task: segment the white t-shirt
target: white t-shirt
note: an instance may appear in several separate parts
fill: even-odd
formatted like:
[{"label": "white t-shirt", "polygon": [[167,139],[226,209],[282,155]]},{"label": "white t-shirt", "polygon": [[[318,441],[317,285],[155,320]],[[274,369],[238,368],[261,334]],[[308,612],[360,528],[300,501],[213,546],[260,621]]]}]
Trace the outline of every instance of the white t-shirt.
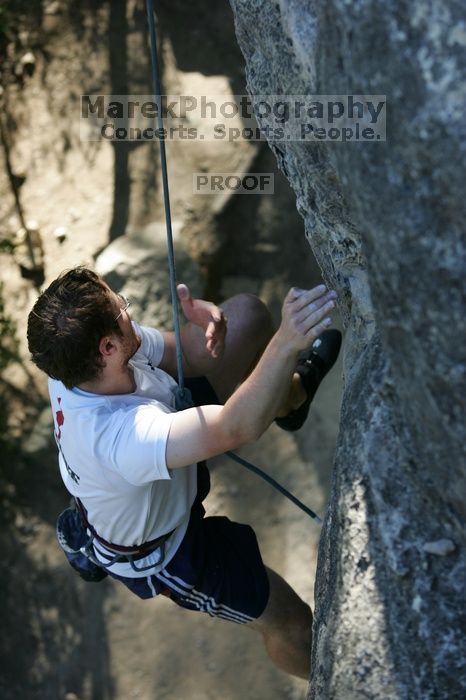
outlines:
[{"label": "white t-shirt", "polygon": [[[175,407],[173,390],[177,387],[175,380],[158,367],[163,355],[164,346],[163,337],[159,331],[132,323],[142,341],[140,347],[129,363],[133,370],[137,389],[132,393],[117,395],[103,395],[86,392],[76,388],[69,390],[58,380],[49,379],[49,391],[54,419],[55,435],[59,448],[59,466],[66,488],[81,500],[87,511],[88,520],[103,539],[119,545],[130,546],[153,540],[175,529],[165,546],[165,559],[152,570],[137,574],[127,562],[112,565],[112,572],[125,576],[137,577],[150,575],[167,564],[174,555],[185,533],[197,488],[197,466],[193,465],[169,471],[166,464],[166,444]],[[158,561],[161,552],[157,551],[135,563],[140,568]]]}]

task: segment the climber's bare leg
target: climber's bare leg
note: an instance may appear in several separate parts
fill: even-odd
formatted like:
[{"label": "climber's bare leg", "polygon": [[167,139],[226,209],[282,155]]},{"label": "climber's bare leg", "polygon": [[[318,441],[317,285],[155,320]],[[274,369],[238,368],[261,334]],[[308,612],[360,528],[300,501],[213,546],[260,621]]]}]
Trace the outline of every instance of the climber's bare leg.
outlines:
[{"label": "climber's bare leg", "polygon": [[[223,356],[215,365],[214,369],[206,374],[207,378],[221,401],[224,402],[229,398],[236,388],[251,372],[273,335],[275,330],[270,313],[265,305],[259,298],[251,294],[239,294],[227,300],[221,305],[228,320],[226,341]],[[286,415],[301,404],[306,397],[299,375],[295,373],[290,388],[290,394],[278,415]]]},{"label": "climber's bare leg", "polygon": [[275,572],[267,567],[270,586],[270,592],[268,604],[263,614],[254,622],[246,625],[261,632],[268,655],[277,666],[288,673],[309,680],[312,633],[312,613],[310,608],[283,579]]},{"label": "climber's bare leg", "polygon": [[227,331],[223,356],[215,365],[214,369],[206,374],[207,378],[221,401],[225,402],[232,394],[237,387],[253,369],[275,331],[270,313],[265,305],[255,295],[243,293],[232,297],[221,304],[222,308],[227,319]]}]

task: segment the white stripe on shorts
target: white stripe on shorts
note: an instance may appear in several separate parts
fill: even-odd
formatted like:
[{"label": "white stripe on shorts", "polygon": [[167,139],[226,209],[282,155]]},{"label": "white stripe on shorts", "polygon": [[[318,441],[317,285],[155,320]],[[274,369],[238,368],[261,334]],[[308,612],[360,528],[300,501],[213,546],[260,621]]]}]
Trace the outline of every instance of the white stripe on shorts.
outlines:
[{"label": "white stripe on shorts", "polygon": [[243,624],[253,621],[253,617],[235,610],[226,605],[217,603],[214,598],[196,590],[191,584],[188,584],[178,577],[172,576],[164,569],[157,573],[157,577],[172,588],[177,592],[184,596],[186,600],[190,602],[199,610],[207,612],[213,616],[221,617],[228,620]]},{"label": "white stripe on shorts", "polygon": [[177,582],[184,587],[187,592],[192,592],[203,599],[207,602],[207,601],[213,606],[219,608],[223,608],[224,611],[231,614],[243,617],[247,622],[256,619],[244,613],[242,613],[229,607],[224,604],[218,604],[213,597],[210,597],[206,594],[201,591],[196,590],[192,584],[188,584],[178,577],[170,574],[166,569],[163,569],[163,574],[170,579]]},{"label": "white stripe on shorts", "polygon": [[177,577],[173,577],[164,570],[164,575],[168,576],[167,582],[174,587],[173,580],[177,580],[179,585],[185,586],[184,590],[177,587],[177,590],[194,602],[199,602],[201,609],[216,617],[221,611],[236,621],[249,622],[254,619],[246,614],[235,610],[223,604],[217,603],[213,597],[209,597],[204,593],[195,589],[192,585],[186,583]]},{"label": "white stripe on shorts", "polygon": [[153,597],[156,597],[157,595],[156,591],[151,580],[151,576],[149,574],[147,577],[147,583],[151,591]]}]

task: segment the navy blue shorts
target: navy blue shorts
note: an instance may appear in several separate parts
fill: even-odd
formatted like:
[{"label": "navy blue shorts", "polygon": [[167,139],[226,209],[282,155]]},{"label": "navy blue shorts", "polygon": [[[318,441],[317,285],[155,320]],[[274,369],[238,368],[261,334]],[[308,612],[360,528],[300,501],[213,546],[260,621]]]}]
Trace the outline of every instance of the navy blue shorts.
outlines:
[{"label": "navy blue shorts", "polygon": [[[142,578],[131,578],[114,575],[109,571],[110,576],[123,582],[130,590],[143,599],[151,598],[159,594],[167,596],[178,605],[190,610],[205,612],[214,617],[218,617],[239,623],[248,623],[258,618],[264,612],[269,596],[269,581],[261,556],[254,531],[250,526],[231,521],[226,517],[206,517],[202,502],[210,490],[210,478],[205,462],[198,465],[198,493],[192,508],[187,531],[175,555],[164,569],[155,574]],[[191,390],[195,404],[220,403],[208,381],[204,378],[194,380],[186,379],[186,386]]]}]

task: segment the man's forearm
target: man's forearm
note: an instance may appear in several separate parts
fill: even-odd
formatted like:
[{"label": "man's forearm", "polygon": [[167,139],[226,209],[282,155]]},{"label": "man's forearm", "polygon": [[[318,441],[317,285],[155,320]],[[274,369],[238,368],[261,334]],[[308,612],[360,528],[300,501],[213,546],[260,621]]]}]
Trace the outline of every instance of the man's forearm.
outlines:
[{"label": "man's forearm", "polygon": [[254,370],[227,401],[223,409],[222,419],[228,424],[228,429],[238,436],[240,442],[251,442],[257,439],[269,426],[278,414],[289,393],[291,381],[297,361],[298,351],[283,342],[277,332],[271,340]]}]

